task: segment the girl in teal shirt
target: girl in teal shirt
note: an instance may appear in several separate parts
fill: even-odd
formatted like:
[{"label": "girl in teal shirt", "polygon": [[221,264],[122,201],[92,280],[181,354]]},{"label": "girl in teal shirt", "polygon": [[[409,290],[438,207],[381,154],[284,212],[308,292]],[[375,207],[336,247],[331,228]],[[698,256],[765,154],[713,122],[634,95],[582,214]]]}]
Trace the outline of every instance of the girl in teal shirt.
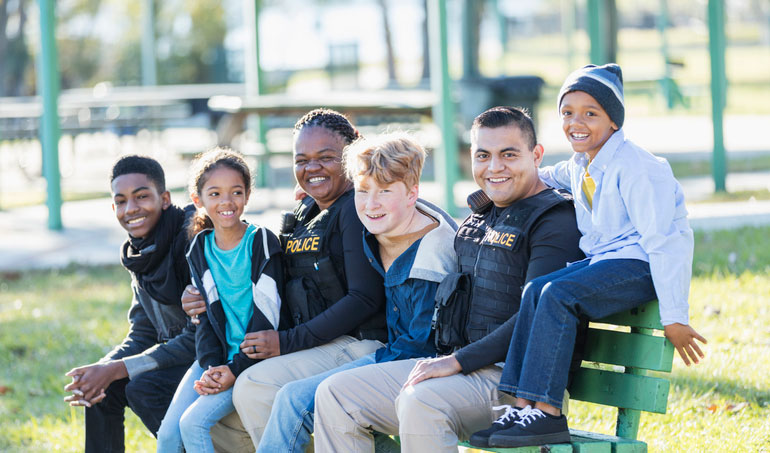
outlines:
[{"label": "girl in teal shirt", "polygon": [[282,276],[279,240],[267,229],[243,222],[240,218],[248,201],[251,179],[249,169],[240,155],[229,150],[217,148],[202,155],[196,163],[190,186],[191,199],[199,210],[190,227],[191,242],[187,254],[193,284],[205,298],[207,311],[201,314],[196,332],[196,359],[181,382],[158,432],[158,452],[215,452],[208,430],[233,410],[232,387],[239,373],[258,361],[247,357],[239,348],[246,332],[278,328],[280,319]]}]

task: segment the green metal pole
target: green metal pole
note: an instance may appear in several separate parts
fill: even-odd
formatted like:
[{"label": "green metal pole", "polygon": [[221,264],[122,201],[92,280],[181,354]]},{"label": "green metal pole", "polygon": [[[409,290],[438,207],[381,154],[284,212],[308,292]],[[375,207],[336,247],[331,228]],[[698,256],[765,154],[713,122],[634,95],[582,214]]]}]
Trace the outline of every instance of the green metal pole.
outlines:
[{"label": "green metal pole", "polygon": [[708,5],[709,27],[709,43],[711,66],[711,92],[712,106],[713,140],[714,145],[713,154],[712,171],[716,192],[726,192],[726,153],[724,145],[723,128],[723,112],[726,100],[726,94],[725,49],[726,44],[725,31],[725,17],[724,0],[709,0]]},{"label": "green metal pole", "polygon": [[591,63],[600,65],[611,62],[616,60],[617,42],[617,28],[618,24],[617,11],[615,0],[587,0],[587,10],[588,33],[590,41],[590,53]]},{"label": "green metal pole", "polygon": [[154,11],[154,0],[143,0],[142,7],[142,26],[141,49],[141,67],[142,85],[147,86],[153,86],[157,85],[157,76],[155,46]]},{"label": "green metal pole", "polygon": [[[619,417],[618,418],[618,423],[616,427],[616,436],[631,439],[636,439],[640,422],[641,411],[633,409],[618,408]],[[653,336],[654,330],[652,329],[631,327],[631,333],[638,333]],[[628,367],[625,372],[626,374],[639,375],[643,376],[647,374],[644,369],[634,368]]]},{"label": "green metal pole", "polygon": [[601,10],[602,0],[587,0],[587,18],[588,34],[590,45],[590,59],[591,63],[599,65],[603,64],[607,62],[606,49],[607,48],[605,40],[606,34],[605,29],[606,25],[603,19],[604,16]]},{"label": "green metal pole", "polygon": [[603,6],[605,13],[604,19],[605,27],[605,38],[606,48],[605,53],[606,63],[613,62],[617,62],[619,23],[617,5],[616,0],[604,0]]},{"label": "green metal pole", "polygon": [[59,75],[57,52],[55,37],[55,0],[39,0],[41,36],[40,74],[38,78],[39,90],[43,105],[43,115],[41,119],[41,141],[43,152],[43,173],[47,182],[47,196],[46,203],[49,211],[48,222],[48,228],[52,230],[62,230],[61,207],[62,202],[61,197],[58,146],[60,133],[58,111]]},{"label": "green metal pole", "polygon": [[478,65],[479,59],[478,55],[479,51],[478,44],[479,46],[479,10],[480,4],[475,0],[463,0],[462,4],[461,33],[463,72],[463,79],[474,79],[478,78],[479,72]]},{"label": "green metal pole", "polygon": [[435,153],[435,166],[436,180],[443,187],[446,211],[452,216],[458,216],[458,210],[454,200],[454,186],[459,178],[458,157],[458,145],[454,125],[454,105],[450,94],[451,84],[448,67],[447,20],[445,0],[428,0],[428,15],[431,87],[437,97],[438,102],[433,109],[433,118],[442,131],[442,138],[443,148]]},{"label": "green metal pole", "polygon": [[[259,36],[259,17],[261,6],[261,0],[244,0],[244,7],[245,20],[250,34],[246,48],[245,63],[245,83],[247,97],[259,96],[265,93],[263,76],[260,63]],[[262,188],[267,187],[268,183],[270,154],[267,147],[266,126],[261,116],[251,116],[247,121],[247,127],[255,132],[261,148],[258,155],[255,182],[256,186]]]}]

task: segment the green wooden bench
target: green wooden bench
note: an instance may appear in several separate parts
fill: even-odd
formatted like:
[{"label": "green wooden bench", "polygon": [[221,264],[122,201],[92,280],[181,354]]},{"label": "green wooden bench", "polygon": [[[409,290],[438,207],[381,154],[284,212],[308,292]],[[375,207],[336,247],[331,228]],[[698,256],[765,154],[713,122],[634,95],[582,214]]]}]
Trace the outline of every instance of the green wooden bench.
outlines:
[{"label": "green wooden bench", "polygon": [[[636,440],[641,411],[665,414],[670,384],[668,379],[645,375],[650,371],[671,372],[674,349],[671,343],[661,336],[653,336],[654,330],[662,330],[657,301],[653,301],[633,310],[605,318],[590,326],[586,344],[583,367],[577,372],[569,389],[571,399],[617,407],[616,435],[612,436],[571,429],[571,443],[553,444],[544,447],[502,448],[477,449],[481,451],[517,453],[546,451],[555,452],[581,452],[634,453],[647,451],[646,443]],[[630,332],[608,330],[606,325],[630,327]],[[461,446],[476,448],[462,441]],[[620,371],[616,371],[617,367],[623,367]]]}]

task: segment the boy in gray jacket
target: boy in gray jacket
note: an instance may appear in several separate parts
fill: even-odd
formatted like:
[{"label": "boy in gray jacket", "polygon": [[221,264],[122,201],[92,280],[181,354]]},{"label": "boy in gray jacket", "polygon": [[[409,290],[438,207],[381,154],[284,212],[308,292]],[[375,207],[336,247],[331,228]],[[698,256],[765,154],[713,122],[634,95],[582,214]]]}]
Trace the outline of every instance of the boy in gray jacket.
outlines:
[{"label": "boy in gray jacket", "polygon": [[111,177],[112,206],[119,223],[129,234],[121,249],[121,262],[131,275],[133,298],[128,314],[129,330],[123,341],[98,362],[73,369],[66,374],[73,379],[64,389],[72,394],[64,399],[74,406],[85,406],[86,452],[124,452],[124,408],[129,406],[155,436],[178,384],[195,357],[195,334],[181,306],[181,295],[189,279],[189,271],[184,254],[187,243],[185,225],[188,217],[195,210],[174,206],[166,189],[163,169],[157,161],[148,157],[131,155],[120,158],[112,168]]}]

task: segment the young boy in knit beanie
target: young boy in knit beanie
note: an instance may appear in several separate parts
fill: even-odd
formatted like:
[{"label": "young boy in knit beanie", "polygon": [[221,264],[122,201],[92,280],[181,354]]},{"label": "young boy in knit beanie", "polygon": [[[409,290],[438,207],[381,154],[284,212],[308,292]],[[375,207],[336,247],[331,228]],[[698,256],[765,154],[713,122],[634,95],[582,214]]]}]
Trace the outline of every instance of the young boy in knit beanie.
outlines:
[{"label": "young boy in knit beanie", "polygon": [[498,389],[516,395],[516,404],[488,428],[471,436],[471,444],[483,447],[517,447],[571,441],[566,418],[560,411],[580,317],[594,320],[625,311],[657,298],[666,336],[687,365],[705,357],[695,340],[706,342],[688,323],[688,298],[693,252],[693,235],[688,223],[682,190],[666,160],[656,157],[625,138],[622,128],[624,120],[624,101],[621,69],[616,63],[600,66],[588,65],[570,74],[559,92],[558,105],[564,132],[575,153],[571,159],[540,170],[541,179],[553,187],[570,190],[573,194],[579,231],[583,234],[579,246],[588,258],[527,283]]}]

